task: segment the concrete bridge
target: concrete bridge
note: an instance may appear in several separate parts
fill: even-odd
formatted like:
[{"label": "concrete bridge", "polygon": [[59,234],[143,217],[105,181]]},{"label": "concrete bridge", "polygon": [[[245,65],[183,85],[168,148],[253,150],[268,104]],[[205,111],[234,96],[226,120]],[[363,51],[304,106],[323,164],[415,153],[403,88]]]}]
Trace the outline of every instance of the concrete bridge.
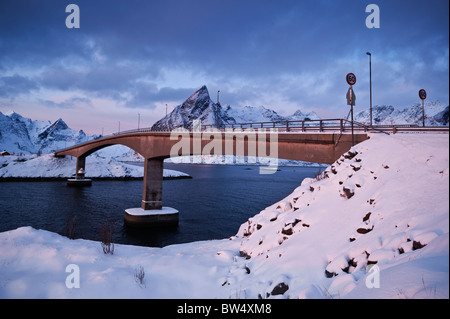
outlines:
[{"label": "concrete bridge", "polygon": [[359,133],[354,135],[341,132],[281,132],[263,129],[257,130],[240,130],[220,131],[216,129],[201,131],[191,131],[183,130],[168,132],[153,132],[145,129],[141,129],[112,135],[70,147],[53,153],[58,157],[69,155],[77,158],[75,184],[77,180],[83,184],[86,157],[98,150],[113,145],[125,145],[142,155],[145,159],[144,168],[143,191],[141,207],[137,209],[130,209],[125,211],[125,223],[132,226],[152,224],[172,224],[178,222],[178,211],[162,206],[163,162],[165,158],[180,156],[213,154],[226,155],[253,156],[294,160],[331,164],[351,148],[352,144],[356,144],[367,139],[367,134]]}]

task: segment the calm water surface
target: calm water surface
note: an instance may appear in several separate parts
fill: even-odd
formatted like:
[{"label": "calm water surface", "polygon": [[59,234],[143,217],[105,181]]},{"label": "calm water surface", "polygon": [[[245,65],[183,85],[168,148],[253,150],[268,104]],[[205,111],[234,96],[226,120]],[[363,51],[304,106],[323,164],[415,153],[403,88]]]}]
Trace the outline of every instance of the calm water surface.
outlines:
[{"label": "calm water surface", "polygon": [[107,220],[114,224],[113,242],[117,243],[160,247],[172,244],[204,240],[226,238],[236,234],[241,224],[268,206],[280,200],[291,193],[305,177],[313,177],[320,168],[298,167],[280,167],[280,171],[269,175],[260,175],[258,166],[250,166],[174,164],[165,163],[165,168],[178,170],[190,174],[193,179],[167,180],[163,181],[163,205],[175,208],[180,211],[180,218],[178,227],[170,229],[149,229],[143,230],[131,229],[123,224],[124,209],[140,206],[142,191],[142,181],[94,181],[91,187],[79,188],[67,187],[65,181],[38,182],[0,182],[0,232],[15,229],[22,226],[30,226],[66,235],[67,220],[76,220],[74,237],[95,240],[100,240],[100,228]]}]

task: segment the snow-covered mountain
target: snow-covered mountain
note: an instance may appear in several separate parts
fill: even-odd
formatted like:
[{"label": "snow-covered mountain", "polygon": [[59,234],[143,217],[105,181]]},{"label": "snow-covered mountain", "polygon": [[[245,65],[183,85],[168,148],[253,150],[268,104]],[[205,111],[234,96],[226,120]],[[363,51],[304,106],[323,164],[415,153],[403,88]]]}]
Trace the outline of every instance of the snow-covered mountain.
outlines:
[{"label": "snow-covered mountain", "polygon": [[[193,121],[197,119],[201,120],[202,124],[216,125],[241,123],[268,122],[277,121],[315,119],[321,119],[315,112],[304,113],[300,110],[289,116],[283,116],[271,109],[261,106],[257,107],[249,106],[238,107],[224,106],[213,102],[210,97],[206,85],[202,87],[181,104],[176,107],[171,113],[158,121],[152,126],[152,130],[170,130],[180,127],[191,129]],[[422,107],[421,103],[416,103],[402,110],[397,109],[393,106],[377,105],[373,107],[373,124],[422,124]],[[426,125],[431,126],[440,126],[449,124],[449,107],[437,101],[425,101],[425,109]],[[355,114],[354,120],[364,123],[370,123],[369,108]]]},{"label": "snow-covered mountain", "polygon": [[[420,102],[413,105],[402,110],[400,110],[390,105],[389,106],[383,105],[378,105],[374,106],[372,111],[373,117],[373,124],[415,124],[422,125],[422,105]],[[449,125],[449,107],[437,101],[425,101],[424,105],[425,115],[425,124],[428,126],[444,126]],[[355,114],[354,120],[363,123],[370,123],[370,112],[368,108]]]},{"label": "snow-covered mountain", "polygon": [[228,105],[223,107],[218,103],[214,103],[211,99],[206,85],[202,87],[181,104],[174,108],[172,112],[157,122],[152,126],[152,130],[170,130],[180,127],[191,129],[193,121],[199,119],[203,124],[216,125],[270,121],[300,120],[307,119],[320,119],[314,112],[304,114],[299,109],[292,115],[287,117],[281,116],[275,111],[262,106],[256,107],[249,106],[239,107],[232,107]]},{"label": "snow-covered mountain", "polygon": [[83,130],[77,131],[69,128],[65,122],[61,118],[52,123],[49,121],[34,121],[29,118],[26,118],[17,113],[11,111],[4,114],[0,113],[0,149],[8,151],[10,153],[22,153],[26,154],[45,153],[50,153],[56,150],[94,138],[95,136],[88,137]]}]

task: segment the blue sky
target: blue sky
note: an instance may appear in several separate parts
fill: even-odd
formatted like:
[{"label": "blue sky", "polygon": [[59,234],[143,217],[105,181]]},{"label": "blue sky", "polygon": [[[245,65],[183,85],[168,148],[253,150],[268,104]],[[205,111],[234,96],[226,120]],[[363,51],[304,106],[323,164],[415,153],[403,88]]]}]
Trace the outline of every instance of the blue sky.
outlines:
[{"label": "blue sky", "polygon": [[[63,118],[71,128],[82,129],[91,134],[117,132],[119,120],[122,130],[136,128],[139,116],[141,127],[149,126],[165,115],[165,104],[171,110],[203,85],[207,85],[213,101],[220,89],[220,103],[238,107],[248,105],[269,107],[284,115],[292,114],[298,109],[317,112],[321,117],[345,117],[348,111],[345,98],[348,87],[344,76],[351,71],[358,77],[354,89],[357,99],[356,111],[369,108],[369,58],[365,52],[372,52],[373,105],[388,104],[401,109],[419,101],[418,90],[425,87],[429,99],[449,103],[449,0],[411,1],[305,0],[150,0],[144,1],[54,0],[0,0],[0,112],[14,110],[24,116],[39,120]],[[66,5],[76,3],[80,9],[80,29],[66,28]],[[366,28],[366,7],[374,3],[380,8],[380,28]]]}]

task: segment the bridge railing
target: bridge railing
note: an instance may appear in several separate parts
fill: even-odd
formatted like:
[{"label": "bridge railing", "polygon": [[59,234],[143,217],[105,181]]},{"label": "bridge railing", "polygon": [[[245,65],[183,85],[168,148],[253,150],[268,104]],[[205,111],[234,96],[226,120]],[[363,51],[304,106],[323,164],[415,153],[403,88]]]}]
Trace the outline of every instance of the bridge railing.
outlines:
[{"label": "bridge railing", "polygon": [[[262,122],[235,123],[231,124],[221,124],[217,125],[209,124],[201,125],[201,129],[202,131],[210,129],[218,129],[222,131],[240,129],[253,129],[257,131],[261,129],[266,129],[275,128],[280,132],[302,132],[317,131],[321,132],[330,131],[337,131],[341,132],[348,131],[351,125],[350,121],[343,119],[322,119],[318,120],[300,120],[284,121]],[[170,132],[170,130],[153,130],[150,128],[139,128],[141,129],[136,129],[118,132],[112,134],[112,136],[136,133],[155,132]],[[363,130],[367,131],[369,130],[368,126],[357,122],[353,123],[360,128],[357,130]]]},{"label": "bridge railing", "polygon": [[[332,131],[342,133],[351,131],[352,122],[347,119],[337,119],[298,120],[286,121],[236,123],[230,124],[207,124],[201,125],[201,130],[218,129],[222,131],[240,129],[252,129],[256,131],[263,129],[268,129],[275,128],[280,132],[328,132]],[[361,123],[353,120],[353,130],[367,132],[381,132],[386,134],[400,132],[420,132],[425,131],[448,132],[449,126],[429,127],[420,127],[416,124],[370,125]],[[110,136],[123,135],[127,134],[152,132],[169,132],[172,130],[153,130],[149,127],[112,133]]]},{"label": "bridge railing", "polygon": [[[264,122],[240,123],[234,124],[208,125],[202,125],[202,130],[210,128],[218,128],[222,130],[231,129],[246,129],[251,128],[257,131],[259,129],[276,128],[280,132],[307,132],[312,131],[317,132],[327,132],[331,131],[344,132],[351,130],[351,121],[344,119],[320,119],[316,120],[298,120],[286,121]],[[359,131],[363,131],[367,132],[371,130],[382,131],[381,129],[373,127],[354,121],[353,122],[353,129]]]}]

